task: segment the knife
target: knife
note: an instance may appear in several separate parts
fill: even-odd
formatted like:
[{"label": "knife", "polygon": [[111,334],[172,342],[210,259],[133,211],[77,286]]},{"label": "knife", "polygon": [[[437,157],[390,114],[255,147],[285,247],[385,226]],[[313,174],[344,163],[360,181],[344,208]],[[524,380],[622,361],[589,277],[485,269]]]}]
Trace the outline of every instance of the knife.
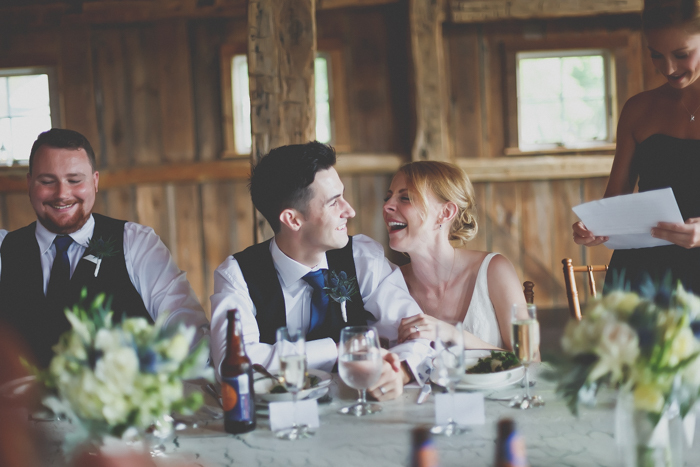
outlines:
[{"label": "knife", "polygon": [[431,385],[428,381],[422,388],[420,392],[417,400],[417,404],[422,404],[427,398],[427,397],[431,392]]}]

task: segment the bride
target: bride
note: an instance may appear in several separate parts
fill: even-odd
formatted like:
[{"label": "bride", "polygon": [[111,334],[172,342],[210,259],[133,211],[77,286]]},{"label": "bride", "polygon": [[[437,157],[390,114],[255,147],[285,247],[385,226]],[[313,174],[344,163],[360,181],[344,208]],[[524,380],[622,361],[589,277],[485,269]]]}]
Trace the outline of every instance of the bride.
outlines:
[{"label": "bride", "polygon": [[464,247],[477,233],[476,209],[473,188],[465,173],[453,164],[431,161],[419,161],[406,164],[394,176],[383,207],[383,216],[388,229],[390,246],[393,250],[406,253],[411,261],[401,268],[410,292],[425,313],[403,319],[399,328],[399,341],[420,338],[434,339],[436,326],[450,326],[450,322],[463,322],[465,348],[493,348],[512,349],[510,334],[512,304],[525,302],[519,279],[510,261],[501,254],[470,250]]}]

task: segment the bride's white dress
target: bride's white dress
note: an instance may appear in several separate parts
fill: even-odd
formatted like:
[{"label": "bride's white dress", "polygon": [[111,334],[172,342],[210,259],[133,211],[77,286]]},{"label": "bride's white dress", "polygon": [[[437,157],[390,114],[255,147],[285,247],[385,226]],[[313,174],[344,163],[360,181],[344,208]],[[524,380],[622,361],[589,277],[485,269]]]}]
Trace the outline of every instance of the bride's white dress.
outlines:
[{"label": "bride's white dress", "polygon": [[473,295],[467,312],[464,321],[464,330],[468,331],[480,339],[494,346],[502,348],[504,347],[494,308],[489,296],[487,272],[490,261],[497,253],[489,253],[483,261],[478,271]]}]

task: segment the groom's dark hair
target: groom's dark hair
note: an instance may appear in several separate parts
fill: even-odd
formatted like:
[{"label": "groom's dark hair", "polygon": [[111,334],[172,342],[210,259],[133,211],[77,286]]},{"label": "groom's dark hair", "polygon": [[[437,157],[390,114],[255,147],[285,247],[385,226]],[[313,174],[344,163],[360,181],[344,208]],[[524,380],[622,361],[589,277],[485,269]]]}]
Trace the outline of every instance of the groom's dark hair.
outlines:
[{"label": "groom's dark hair", "polygon": [[273,149],[265,156],[260,161],[252,170],[249,187],[253,204],[259,210],[269,223],[275,233],[280,232],[280,224],[279,215],[285,209],[292,208],[304,213],[313,194],[310,186],[313,182],[318,171],[327,169],[336,164],[336,157],[335,150],[329,145],[323,144],[315,141],[304,144],[288,145]]}]

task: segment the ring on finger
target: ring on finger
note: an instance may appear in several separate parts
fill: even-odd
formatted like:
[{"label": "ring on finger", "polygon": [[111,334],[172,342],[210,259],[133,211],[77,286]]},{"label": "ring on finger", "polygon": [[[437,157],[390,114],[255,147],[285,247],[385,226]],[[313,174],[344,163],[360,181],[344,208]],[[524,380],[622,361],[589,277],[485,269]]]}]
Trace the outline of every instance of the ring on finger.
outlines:
[{"label": "ring on finger", "polygon": [[385,395],[387,391],[386,390],[382,385],[381,387],[380,385],[379,390],[382,395]]},{"label": "ring on finger", "polygon": [[419,332],[419,327],[418,325],[414,325],[414,328],[416,332]]}]

